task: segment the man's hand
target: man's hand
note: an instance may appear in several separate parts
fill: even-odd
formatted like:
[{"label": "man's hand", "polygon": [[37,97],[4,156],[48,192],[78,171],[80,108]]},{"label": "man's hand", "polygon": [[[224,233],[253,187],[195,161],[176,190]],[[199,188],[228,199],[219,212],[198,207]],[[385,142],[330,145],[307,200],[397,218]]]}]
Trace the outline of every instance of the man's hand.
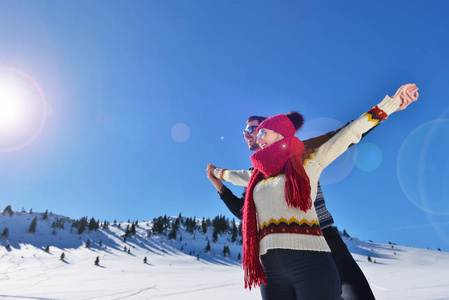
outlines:
[{"label": "man's hand", "polygon": [[401,86],[396,93],[392,98],[393,99],[399,104],[399,108],[396,111],[404,110],[408,105],[417,100],[419,96],[418,91],[418,87],[414,84],[407,84],[402,86]]},{"label": "man's hand", "polygon": [[218,191],[219,191],[222,189],[223,185],[222,181],[214,176],[214,171],[216,168],[216,167],[209,163],[206,170],[207,176],[208,178]]}]

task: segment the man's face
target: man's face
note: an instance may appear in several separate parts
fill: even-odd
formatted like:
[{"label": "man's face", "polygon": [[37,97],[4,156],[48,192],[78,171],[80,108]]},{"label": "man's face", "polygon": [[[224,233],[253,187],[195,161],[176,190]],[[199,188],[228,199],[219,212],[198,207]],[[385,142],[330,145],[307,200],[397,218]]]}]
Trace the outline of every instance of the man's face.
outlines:
[{"label": "man's face", "polygon": [[[258,144],[257,143],[257,130],[256,130],[259,124],[258,120],[254,120],[246,124],[247,125],[244,134],[244,138],[247,144],[248,144],[249,150],[254,151],[256,151],[260,149]],[[251,130],[251,133],[247,132]]]}]

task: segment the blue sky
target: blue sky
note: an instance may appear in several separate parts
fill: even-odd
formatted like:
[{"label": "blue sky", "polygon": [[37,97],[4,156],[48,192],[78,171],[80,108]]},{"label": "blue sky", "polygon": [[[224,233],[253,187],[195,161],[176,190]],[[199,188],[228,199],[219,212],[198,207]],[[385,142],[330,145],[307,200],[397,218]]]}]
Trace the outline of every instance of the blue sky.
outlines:
[{"label": "blue sky", "polygon": [[[0,119],[0,205],[11,205],[16,210],[50,211],[75,218],[87,216],[105,220],[148,220],[163,214],[208,217],[222,214],[232,217],[207,179],[205,171],[207,163],[234,169],[248,169],[250,152],[242,138],[246,118],[251,115],[272,115],[296,109],[305,116],[307,123],[298,135],[305,138],[332,130],[363,113],[405,83],[416,83],[420,89],[420,99],[406,110],[394,114],[324,172],[322,180],[326,201],[338,227],[361,239],[449,250],[449,158],[446,151],[449,139],[449,105],[446,93],[449,81],[449,20],[446,15],[449,5],[446,1],[103,1],[0,1],[0,92],[3,123]],[[242,189],[229,186],[239,195]]]}]

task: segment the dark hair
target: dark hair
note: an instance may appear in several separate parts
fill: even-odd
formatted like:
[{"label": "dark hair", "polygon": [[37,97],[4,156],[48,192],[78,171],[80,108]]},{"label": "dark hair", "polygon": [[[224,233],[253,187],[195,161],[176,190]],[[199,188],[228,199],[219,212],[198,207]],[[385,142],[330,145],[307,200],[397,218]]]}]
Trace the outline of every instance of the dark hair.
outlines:
[{"label": "dark hair", "polygon": [[266,119],[267,119],[267,117],[259,116],[251,116],[247,119],[247,123],[251,122],[255,120],[257,120],[259,124]]},{"label": "dark hair", "polygon": [[303,126],[304,122],[304,117],[300,114],[299,113],[294,111],[291,111],[286,114],[286,115],[294,125],[296,131],[298,130]]}]

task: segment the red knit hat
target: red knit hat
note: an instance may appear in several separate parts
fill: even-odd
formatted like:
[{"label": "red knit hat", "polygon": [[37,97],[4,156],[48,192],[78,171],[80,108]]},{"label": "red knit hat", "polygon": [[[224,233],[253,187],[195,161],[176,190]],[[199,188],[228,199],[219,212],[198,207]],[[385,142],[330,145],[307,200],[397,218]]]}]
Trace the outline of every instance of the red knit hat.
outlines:
[{"label": "red knit hat", "polygon": [[293,124],[287,116],[283,114],[279,114],[268,118],[263,121],[258,127],[258,131],[264,128],[272,130],[280,134],[285,137],[287,137],[294,136],[296,131],[294,126]]}]

